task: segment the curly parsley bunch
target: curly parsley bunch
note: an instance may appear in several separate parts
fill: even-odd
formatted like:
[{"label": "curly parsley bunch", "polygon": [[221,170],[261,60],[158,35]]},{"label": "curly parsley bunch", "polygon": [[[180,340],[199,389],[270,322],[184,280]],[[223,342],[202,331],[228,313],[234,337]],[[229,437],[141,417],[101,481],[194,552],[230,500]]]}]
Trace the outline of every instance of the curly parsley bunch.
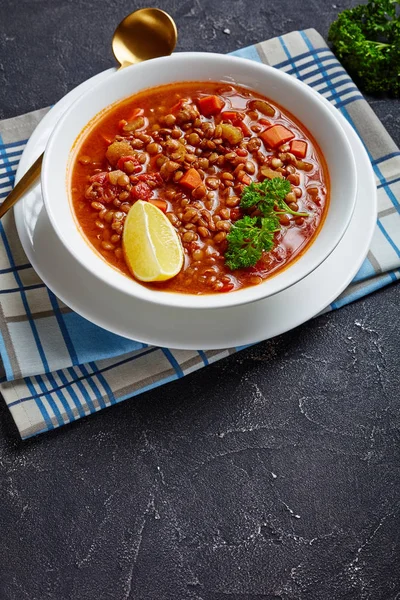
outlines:
[{"label": "curly parsley bunch", "polygon": [[368,0],[367,5],[360,5],[340,13],[336,21],[331,24],[328,40],[332,42],[334,52],[344,66],[366,92],[371,93],[385,93],[400,97],[400,0]]}]

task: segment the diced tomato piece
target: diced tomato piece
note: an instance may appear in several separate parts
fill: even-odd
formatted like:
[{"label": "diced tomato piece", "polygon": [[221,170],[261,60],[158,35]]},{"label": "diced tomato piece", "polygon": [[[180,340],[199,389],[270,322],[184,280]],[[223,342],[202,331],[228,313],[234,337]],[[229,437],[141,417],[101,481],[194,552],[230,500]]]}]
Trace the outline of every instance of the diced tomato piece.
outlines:
[{"label": "diced tomato piece", "polygon": [[146,182],[150,181],[154,183],[158,186],[162,185],[163,184],[163,180],[160,174],[161,173],[155,172],[157,173],[147,173],[141,174],[138,176],[138,180],[141,181]]},{"label": "diced tomato piece", "polygon": [[207,117],[218,114],[224,106],[224,101],[220,97],[215,95],[203,97],[198,100],[199,109],[202,114]]},{"label": "diced tomato piece", "polygon": [[306,141],[300,140],[293,140],[290,144],[290,152],[296,156],[297,158],[301,159],[305,158],[307,151],[307,147],[308,145]]},{"label": "diced tomato piece", "polygon": [[144,182],[140,182],[132,187],[131,190],[131,196],[136,200],[140,199],[146,201],[150,199],[152,195],[152,191],[150,187]]},{"label": "diced tomato piece", "polygon": [[262,270],[263,266],[263,262],[261,258],[256,264],[250,267],[246,267],[246,272],[249,274],[256,274],[258,275],[261,268]]},{"label": "diced tomato piece", "polygon": [[293,133],[288,129],[282,125],[275,125],[265,130],[265,131],[260,134],[260,137],[268,147],[274,149],[283,144],[291,140],[295,137]]},{"label": "diced tomato piece", "polygon": [[149,202],[161,210],[165,213],[167,211],[167,207],[168,207],[166,200],[154,199],[153,200],[149,200]]},{"label": "diced tomato piece", "polygon": [[234,284],[232,283],[225,283],[221,289],[219,290],[222,292],[228,292],[234,289]]},{"label": "diced tomato piece", "polygon": [[126,162],[132,162],[134,165],[134,170],[130,173],[132,174],[141,172],[142,166],[139,162],[136,157],[132,156],[123,156],[118,160],[117,164],[117,168],[121,170],[124,170],[124,166]]},{"label": "diced tomato piece", "polygon": [[102,172],[94,174],[90,178],[90,182],[92,183],[96,182],[102,184],[104,184],[107,180],[107,178],[108,172]]},{"label": "diced tomato piece", "polygon": [[193,190],[202,184],[202,180],[197,170],[193,168],[191,168],[180,178],[179,183],[188,189]]},{"label": "diced tomato piece", "polygon": [[129,122],[124,119],[121,119],[118,123],[118,127],[119,129],[123,129],[124,126]]}]

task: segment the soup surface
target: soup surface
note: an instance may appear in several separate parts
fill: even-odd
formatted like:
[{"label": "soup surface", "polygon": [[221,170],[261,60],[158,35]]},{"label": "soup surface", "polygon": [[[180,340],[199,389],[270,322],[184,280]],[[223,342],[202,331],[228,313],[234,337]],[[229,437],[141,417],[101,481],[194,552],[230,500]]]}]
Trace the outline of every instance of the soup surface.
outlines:
[{"label": "soup surface", "polygon": [[146,90],[114,106],[96,120],[84,131],[76,153],[71,174],[71,195],[75,213],[83,234],[106,261],[129,277],[133,277],[124,258],[122,239],[125,218],[132,205],[139,199],[154,203],[165,213],[180,237],[185,257],[183,269],[169,281],[142,284],[154,289],[193,294],[222,293],[258,284],[285,267],[306,249],[322,224],[329,200],[329,177],[322,154],[307,130],[282,108],[256,93],[241,87],[209,82],[184,82]]}]

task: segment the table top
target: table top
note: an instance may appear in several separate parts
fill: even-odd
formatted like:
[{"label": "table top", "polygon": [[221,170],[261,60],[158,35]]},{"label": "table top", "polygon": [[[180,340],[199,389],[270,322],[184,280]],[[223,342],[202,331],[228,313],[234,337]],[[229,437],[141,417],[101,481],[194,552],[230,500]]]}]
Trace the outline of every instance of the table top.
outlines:
[{"label": "table top", "polygon": [[[251,348],[189,376],[37,439],[21,443],[6,407],[0,402],[0,596],[2,600],[134,600],[310,599],[323,600],[350,599],[394,600],[400,598],[400,450],[399,287],[393,286],[333,313],[319,317],[291,332]],[[114,64],[109,43],[116,24],[128,13],[142,5],[135,0],[0,1],[0,118],[7,118],[54,103],[80,82]],[[218,0],[168,0],[157,3],[175,18],[179,33],[178,50],[229,51],[296,29],[315,27],[324,36],[338,11],[357,3],[353,0],[297,0]],[[395,140],[400,144],[399,100],[368,99]]]}]

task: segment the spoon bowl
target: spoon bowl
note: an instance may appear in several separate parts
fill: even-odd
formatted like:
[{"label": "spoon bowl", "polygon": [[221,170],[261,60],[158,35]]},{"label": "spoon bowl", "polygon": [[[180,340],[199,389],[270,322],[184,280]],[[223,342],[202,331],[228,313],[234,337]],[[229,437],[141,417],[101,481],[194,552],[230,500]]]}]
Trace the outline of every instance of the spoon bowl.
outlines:
[{"label": "spoon bowl", "polygon": [[120,68],[133,64],[162,56],[170,55],[173,51],[176,45],[177,37],[177,29],[174,21],[167,13],[160,9],[152,8],[145,8],[136,11],[127,16],[118,26],[115,31],[112,42],[112,49],[115,57],[121,66]]}]

